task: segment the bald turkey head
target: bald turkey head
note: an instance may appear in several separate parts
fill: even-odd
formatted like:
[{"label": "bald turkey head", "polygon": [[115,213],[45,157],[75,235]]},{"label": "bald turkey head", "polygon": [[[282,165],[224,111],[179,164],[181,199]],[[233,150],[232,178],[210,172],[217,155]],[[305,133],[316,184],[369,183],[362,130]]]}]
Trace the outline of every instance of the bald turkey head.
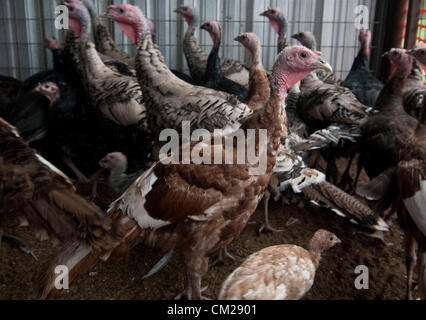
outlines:
[{"label": "bald turkey head", "polygon": [[190,5],[181,5],[176,9],[175,8],[174,12],[181,14],[189,26],[196,22],[196,17],[194,8]]},{"label": "bald turkey head", "polygon": [[134,44],[137,44],[141,35],[144,30],[150,30],[150,28],[147,19],[145,19],[143,14],[141,10],[136,6],[131,5],[127,4],[122,4],[117,6],[113,5],[108,6],[107,12],[101,15],[101,17],[108,18],[113,20],[118,23],[119,26],[123,32]]},{"label": "bald turkey head", "polygon": [[83,2],[79,0],[66,0],[62,3],[69,9],[69,18],[70,26],[77,36],[81,37],[84,31],[86,33],[89,28],[90,18],[89,13]]},{"label": "bald turkey head", "polygon": [[250,32],[248,33],[243,33],[236,37],[234,40],[240,42],[248,51],[251,56],[255,56],[254,55],[260,43],[259,39],[256,34]]},{"label": "bald turkey head", "polygon": [[266,11],[260,14],[260,16],[263,16],[268,18],[274,30],[280,35],[287,32],[287,22],[283,12],[278,8],[273,8],[269,7]]},{"label": "bald turkey head", "polygon": [[[291,46],[293,47],[288,47],[283,50],[278,57],[273,69],[274,80],[276,85],[280,88],[290,88],[314,70],[324,70],[328,72],[332,72],[332,68],[320,55],[303,46]],[[285,91],[282,91],[281,99],[285,99]]]},{"label": "bald turkey head", "polygon": [[49,99],[50,103],[50,105],[52,105],[57,101],[60,99],[60,90],[57,84],[53,82],[42,82],[44,83],[39,83],[36,88],[32,89],[34,90],[32,91],[39,92]]},{"label": "bald turkey head", "polygon": [[214,44],[216,44],[220,41],[221,37],[221,28],[218,22],[214,21],[208,21],[203,24],[202,23],[201,29],[206,30],[209,34],[211,37]]}]

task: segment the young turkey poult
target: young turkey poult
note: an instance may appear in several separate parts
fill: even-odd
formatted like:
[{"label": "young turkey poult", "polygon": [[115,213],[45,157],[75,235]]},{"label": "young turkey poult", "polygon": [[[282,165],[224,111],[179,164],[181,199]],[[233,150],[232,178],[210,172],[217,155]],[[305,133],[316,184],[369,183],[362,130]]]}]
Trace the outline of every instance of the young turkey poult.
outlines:
[{"label": "young turkey poult", "polygon": [[325,230],[318,230],[309,243],[309,251],[303,248],[295,245],[279,245],[266,248],[249,256],[242,264],[229,275],[222,285],[218,299],[221,300],[299,300],[310,290],[314,282],[316,271],[319,265],[321,258],[321,254],[326,250],[342,242],[337,236]]},{"label": "young turkey poult", "polygon": [[[79,273],[83,273],[101,258],[116,257],[121,256],[136,244],[142,242],[152,246],[164,254],[174,248],[181,253],[186,267],[185,291],[182,296],[192,299],[201,299],[201,278],[207,271],[209,258],[242,232],[266,190],[276,159],[276,153],[286,133],[284,101],[287,89],[312,71],[318,69],[331,70],[330,66],[319,56],[306,48],[296,46],[285,49],[277,59],[270,78],[271,96],[262,115],[262,127],[256,128],[269,130],[266,145],[256,145],[257,151],[261,153],[266,152],[267,158],[266,172],[251,176],[250,171],[258,166],[247,163],[236,165],[189,164],[191,165],[156,163],[131,186],[124,195],[112,205],[109,214],[122,235],[121,244],[113,250],[98,252],[92,251],[83,238],[68,248],[53,261],[48,271],[42,297],[47,297],[55,291],[54,282],[55,278],[54,267],[59,264],[69,266],[70,274],[70,282]],[[138,14],[142,23],[137,61],[144,55],[149,55],[143,48],[150,49],[153,45],[146,21],[142,13],[137,7],[133,7],[133,12]],[[222,145],[212,145],[211,150],[218,149],[224,151]],[[132,8],[129,4],[126,9]]]}]

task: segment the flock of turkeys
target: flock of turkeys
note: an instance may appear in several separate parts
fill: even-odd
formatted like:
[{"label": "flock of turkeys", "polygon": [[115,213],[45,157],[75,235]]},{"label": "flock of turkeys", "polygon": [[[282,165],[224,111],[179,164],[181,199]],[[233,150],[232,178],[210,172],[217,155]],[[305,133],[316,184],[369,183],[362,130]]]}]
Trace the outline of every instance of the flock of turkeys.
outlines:
[{"label": "flock of turkeys", "polygon": [[[213,45],[210,54],[201,50],[194,35],[200,23],[194,7],[181,5],[175,11],[189,24],[182,44],[191,75],[169,69],[155,41],[155,26],[138,7],[129,4],[111,5],[101,17],[114,21],[137,48],[137,56],[131,57],[114,42],[106,28],[100,23],[91,0],[67,0],[63,2],[69,9],[71,27],[62,46],[54,37],[44,43],[53,53],[55,68],[34,75],[22,82],[8,77],[0,77],[0,218],[11,217],[20,225],[29,225],[40,240],[49,240],[60,245],[56,257],[42,273],[40,298],[52,298],[57,292],[55,266],[68,266],[70,282],[99,262],[122,257],[140,242],[154,248],[165,257],[151,270],[150,275],[160,271],[175,252],[180,254],[185,267],[185,289],[177,298],[202,299],[201,281],[214,257],[216,262],[230,257],[226,247],[243,231],[263,198],[266,218],[260,232],[278,232],[268,220],[268,200],[304,196],[312,205],[324,207],[342,217],[370,236],[382,239],[389,230],[387,219],[396,211],[407,241],[407,298],[413,298],[413,277],[417,266],[420,297],[425,298],[426,224],[426,104],[422,64],[426,64],[426,49],[393,49],[385,54],[395,67],[386,83],[380,83],[369,70],[371,31],[360,30],[360,50],[346,79],[341,82],[317,50],[314,35],[307,31],[291,36],[302,45],[290,46],[287,41],[288,22],[280,8],[270,8],[263,13],[278,34],[278,54],[271,73],[267,73],[262,63],[260,39],[253,32],[243,33],[234,38],[249,52],[250,64],[219,57],[222,29],[217,21],[206,21],[200,26],[212,37]],[[266,248],[249,256],[223,283],[218,299],[301,299],[312,287],[322,252],[342,242],[334,233],[320,229],[314,234],[307,250],[295,245],[285,244]],[[222,130],[223,136],[211,140],[210,151],[224,153],[223,140],[239,130],[267,130],[265,173],[250,175],[252,166],[246,157],[244,164],[172,163],[159,162],[160,136],[163,129],[179,130],[185,120],[192,129]],[[0,240],[17,242],[25,252],[35,253],[20,239],[4,233],[0,227]],[[347,166],[340,179],[336,161],[341,156],[347,158]],[[362,168],[371,180],[367,185],[357,185]],[[327,162],[326,173],[317,170],[321,156]],[[358,173],[352,180],[350,170],[356,158]],[[196,151],[197,140],[184,147]]]}]

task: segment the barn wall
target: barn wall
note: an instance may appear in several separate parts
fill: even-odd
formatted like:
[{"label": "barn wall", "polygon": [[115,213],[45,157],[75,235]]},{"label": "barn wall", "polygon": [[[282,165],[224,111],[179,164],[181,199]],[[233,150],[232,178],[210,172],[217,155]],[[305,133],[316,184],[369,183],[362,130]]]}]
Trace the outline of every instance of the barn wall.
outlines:
[{"label": "barn wall", "polygon": [[[224,34],[221,56],[247,61],[247,55],[241,46],[233,40],[238,33],[249,31],[255,32],[261,37],[264,65],[270,70],[276,56],[276,45],[277,37],[264,17],[258,15],[269,6],[278,7],[285,11],[289,24],[289,35],[304,30],[312,31],[317,36],[319,48],[341,78],[345,77],[350,68],[358,49],[357,31],[354,27],[354,7],[361,4],[368,6],[370,10],[370,29],[380,22],[373,22],[376,0],[207,0],[95,0],[99,12],[103,12],[108,4],[112,3],[116,4],[125,2],[138,5],[155,22],[157,31],[157,41],[170,67],[187,72],[187,67],[181,45],[186,26],[183,21],[173,10],[180,4],[193,4],[200,14],[201,21],[216,20],[221,22]],[[53,36],[63,39],[65,31],[57,31],[54,26],[54,7],[60,3],[54,0],[0,0],[4,9],[0,15],[0,74],[24,79],[34,73],[51,67],[51,54],[43,46],[43,38]],[[102,20],[110,29],[117,43],[121,45],[129,52],[134,54],[135,48],[112,23]],[[211,47],[211,39],[205,31],[198,30],[197,37],[202,48],[208,52]]]}]

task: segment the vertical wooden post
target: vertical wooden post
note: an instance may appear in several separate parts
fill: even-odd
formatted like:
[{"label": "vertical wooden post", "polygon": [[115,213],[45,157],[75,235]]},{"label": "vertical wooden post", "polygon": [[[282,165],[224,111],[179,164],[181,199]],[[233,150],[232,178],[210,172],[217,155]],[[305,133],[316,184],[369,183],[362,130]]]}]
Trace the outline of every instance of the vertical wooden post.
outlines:
[{"label": "vertical wooden post", "polygon": [[[403,35],[405,30],[404,25],[406,17],[406,12],[409,2],[414,0],[395,0],[391,1],[385,1],[387,4],[383,25],[381,32],[378,36],[384,39],[377,51],[375,54],[381,57],[384,52],[388,51],[392,48],[400,48],[402,45]],[[379,70],[380,70],[379,77],[382,81],[386,81],[391,73],[392,67],[390,63],[387,59],[381,59]]]},{"label": "vertical wooden post", "polygon": [[420,11],[420,1],[422,0],[410,0],[409,3],[408,13],[407,18],[407,25],[405,31],[405,35],[406,33],[405,39],[404,48],[409,49],[414,48],[415,46],[419,19]]}]

